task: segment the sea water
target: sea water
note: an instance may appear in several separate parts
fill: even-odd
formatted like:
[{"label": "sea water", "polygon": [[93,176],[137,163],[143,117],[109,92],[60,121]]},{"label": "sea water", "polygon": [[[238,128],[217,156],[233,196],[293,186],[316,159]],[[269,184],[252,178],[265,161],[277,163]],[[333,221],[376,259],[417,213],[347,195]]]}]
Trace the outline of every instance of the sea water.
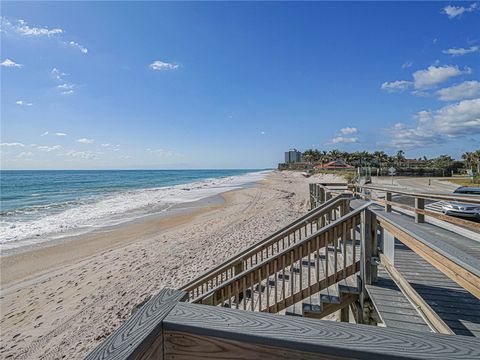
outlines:
[{"label": "sea water", "polygon": [[175,204],[195,201],[227,191],[240,188],[263,178],[269,171],[240,169],[236,170],[121,170],[61,171],[0,171],[0,249],[7,250],[38,243],[65,236],[82,233],[94,229],[117,224],[150,214],[167,211]]}]

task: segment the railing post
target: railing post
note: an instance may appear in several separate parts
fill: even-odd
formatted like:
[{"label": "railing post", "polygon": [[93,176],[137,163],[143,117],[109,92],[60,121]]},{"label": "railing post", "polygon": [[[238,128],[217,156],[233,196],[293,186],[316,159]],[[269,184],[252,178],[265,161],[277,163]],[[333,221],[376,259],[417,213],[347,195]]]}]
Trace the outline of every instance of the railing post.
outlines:
[{"label": "railing post", "polygon": [[[415,197],[415,210],[420,210],[423,211],[425,206],[425,198]],[[415,222],[418,223],[424,223],[425,221],[425,215],[423,214],[418,213],[415,211]]]},{"label": "railing post", "polygon": [[234,274],[235,276],[239,274],[244,271],[244,262],[242,259],[239,263],[235,264],[233,270],[234,268]]},{"label": "railing post", "polygon": [[372,255],[372,216],[371,212],[366,208],[361,214],[361,237],[360,260],[360,276],[362,280],[362,288],[364,288],[364,285],[370,285],[372,282],[371,259]]},{"label": "railing post", "polygon": [[[378,243],[377,224],[376,215],[372,212],[370,212],[371,230],[372,247],[371,248],[372,254],[372,258],[375,258],[375,260],[379,260],[378,247]],[[377,279],[377,262],[372,260],[371,265],[371,281],[376,283]]]},{"label": "railing post", "polygon": [[331,193],[326,191],[324,191],[325,193],[325,197],[324,201],[327,201],[331,199]]},{"label": "railing post", "polygon": [[361,233],[360,256],[360,272],[361,290],[359,298],[359,304],[361,312],[358,316],[362,318],[360,323],[368,324],[372,324],[376,323],[372,316],[372,312],[373,306],[366,290],[366,285],[370,285],[372,282],[372,278],[376,277],[376,268],[374,271],[372,259],[373,247],[377,245],[376,226],[376,217],[367,207],[361,214]]},{"label": "railing post", "polygon": [[349,322],[349,306],[346,306],[340,310],[340,321],[343,322]]},{"label": "railing post", "polygon": [[387,191],[386,193],[385,200],[386,201],[385,206],[385,212],[390,212],[392,211],[392,207],[390,203],[392,200],[392,193]]},{"label": "railing post", "polygon": [[310,210],[314,209],[315,208],[314,197],[314,185],[313,183],[309,183],[309,187],[310,203]]}]

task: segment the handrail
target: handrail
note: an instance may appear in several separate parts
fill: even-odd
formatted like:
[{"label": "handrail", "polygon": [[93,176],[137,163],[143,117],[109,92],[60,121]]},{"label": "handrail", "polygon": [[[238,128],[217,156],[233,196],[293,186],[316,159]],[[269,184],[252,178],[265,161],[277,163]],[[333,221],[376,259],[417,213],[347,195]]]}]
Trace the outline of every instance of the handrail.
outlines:
[{"label": "handrail", "polygon": [[[417,223],[425,223],[425,216],[429,216],[437,219],[472,229],[480,230],[480,223],[471,221],[430,210],[425,208],[425,200],[436,200],[459,201],[475,204],[480,204],[480,196],[458,195],[448,195],[421,193],[398,190],[387,187],[377,187],[371,186],[353,185],[354,195],[356,195],[373,201],[384,206],[386,212],[391,212],[393,206],[411,211],[413,212]],[[398,194],[415,198],[415,206],[408,205],[393,201],[392,194]],[[368,194],[363,191],[365,190],[383,192],[385,193],[385,199],[374,197],[372,193]],[[357,188],[361,190],[360,192],[357,192]]]},{"label": "handrail", "polygon": [[[322,217],[338,208],[342,208],[345,202],[350,196],[342,194],[326,202],[321,206],[310,211],[306,214],[259,242],[242,251],[231,258],[205,273],[199,277],[194,279],[180,288],[181,290],[189,292],[189,298],[191,298],[190,293],[202,285],[202,291],[204,284],[216,277],[223,274],[228,270],[233,270],[240,262],[248,260],[249,257],[257,254],[262,250],[268,249],[268,247],[272,246],[272,254],[273,252],[273,245],[277,242],[292,234],[313,221],[318,221]],[[243,270],[243,265],[237,270]],[[268,250],[266,255],[268,256]]]},{"label": "handrail", "polygon": [[432,193],[424,193],[414,192],[410,191],[398,190],[394,188],[386,187],[380,187],[360,185],[355,184],[353,187],[370,190],[385,192],[393,193],[413,197],[427,199],[443,200],[452,201],[464,201],[468,203],[480,204],[480,196],[476,195],[447,195]]},{"label": "handrail", "polygon": [[370,209],[375,213],[378,224],[390,233],[397,239],[407,246],[412,250],[465,289],[470,292],[478,298],[480,298],[480,269],[464,261],[459,257],[453,257],[446,249],[436,245],[434,242],[423,239],[410,230],[402,227],[377,209]]},{"label": "handrail", "polygon": [[[301,255],[302,251],[297,251],[313,240],[330,233],[330,232],[354,217],[358,215],[370,206],[373,202],[367,202],[367,203],[337,219],[329,224],[316,231],[316,232],[267,259],[231,278],[214,288],[195,298],[192,302],[196,303],[201,302],[215,294],[220,292],[227,287],[231,287],[234,283],[239,281],[242,278],[246,278],[249,274],[255,276],[259,270],[261,275],[263,270],[269,264],[273,264],[283,257],[285,259],[287,255],[300,252],[300,258],[294,261],[301,261],[303,257]],[[353,254],[352,263],[354,269],[353,273],[357,272],[358,262],[355,258],[355,254]],[[327,278],[323,285],[331,285],[327,274]],[[293,259],[287,259],[286,265],[292,264]],[[337,272],[336,272],[330,276],[335,275],[335,279],[341,280],[343,277],[337,278]],[[271,271],[267,271],[267,277],[269,277]],[[330,239],[326,239],[328,247]],[[267,304],[268,309],[262,311],[271,311]],[[299,290],[303,295],[303,288]],[[360,225],[360,221],[356,224],[356,225]],[[304,254],[304,256],[311,255],[309,254]],[[341,240],[345,242],[345,238]],[[337,242],[334,239],[334,244]],[[238,293],[236,295],[238,299]]]}]

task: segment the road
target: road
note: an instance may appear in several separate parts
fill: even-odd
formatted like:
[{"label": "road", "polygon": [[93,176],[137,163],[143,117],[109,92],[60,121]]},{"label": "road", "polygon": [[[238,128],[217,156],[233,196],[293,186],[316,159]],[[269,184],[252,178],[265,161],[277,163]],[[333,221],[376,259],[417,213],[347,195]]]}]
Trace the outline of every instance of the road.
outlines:
[{"label": "road", "polygon": [[[415,192],[430,192],[446,194],[451,194],[455,189],[459,187],[458,185],[451,183],[447,181],[441,180],[443,178],[415,177],[393,177],[393,186],[396,187]],[[372,177],[372,184],[382,186],[392,186],[392,177]]]}]

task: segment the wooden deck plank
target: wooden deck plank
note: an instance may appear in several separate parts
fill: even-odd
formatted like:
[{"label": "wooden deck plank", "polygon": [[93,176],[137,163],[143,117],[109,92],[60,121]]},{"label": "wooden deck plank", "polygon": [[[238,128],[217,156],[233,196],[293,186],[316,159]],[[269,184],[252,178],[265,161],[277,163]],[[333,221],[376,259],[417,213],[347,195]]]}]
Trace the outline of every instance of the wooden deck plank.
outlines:
[{"label": "wooden deck plank", "polygon": [[386,327],[397,327],[400,322],[402,329],[421,330],[427,332],[432,331],[428,325],[418,312],[400,290],[383,266],[378,265],[378,281],[371,285],[365,285],[372,301],[376,308],[379,315]]},{"label": "wooden deck plank", "polygon": [[341,323],[244,311],[179,302],[163,322],[165,334],[176,331],[202,336],[208,336],[248,343],[265,345],[292,350],[296,350],[339,357],[363,359],[450,359],[448,360],[480,358],[480,343],[469,337],[424,333],[409,330],[382,328],[372,326]]},{"label": "wooden deck plank", "polygon": [[[395,245],[395,268],[399,271],[415,290],[424,300],[453,331],[458,334],[480,337],[480,300],[475,297],[403,244],[397,241]],[[424,277],[426,271],[437,279],[434,283],[429,279]],[[445,299],[451,300],[449,306],[445,306]]]}]

